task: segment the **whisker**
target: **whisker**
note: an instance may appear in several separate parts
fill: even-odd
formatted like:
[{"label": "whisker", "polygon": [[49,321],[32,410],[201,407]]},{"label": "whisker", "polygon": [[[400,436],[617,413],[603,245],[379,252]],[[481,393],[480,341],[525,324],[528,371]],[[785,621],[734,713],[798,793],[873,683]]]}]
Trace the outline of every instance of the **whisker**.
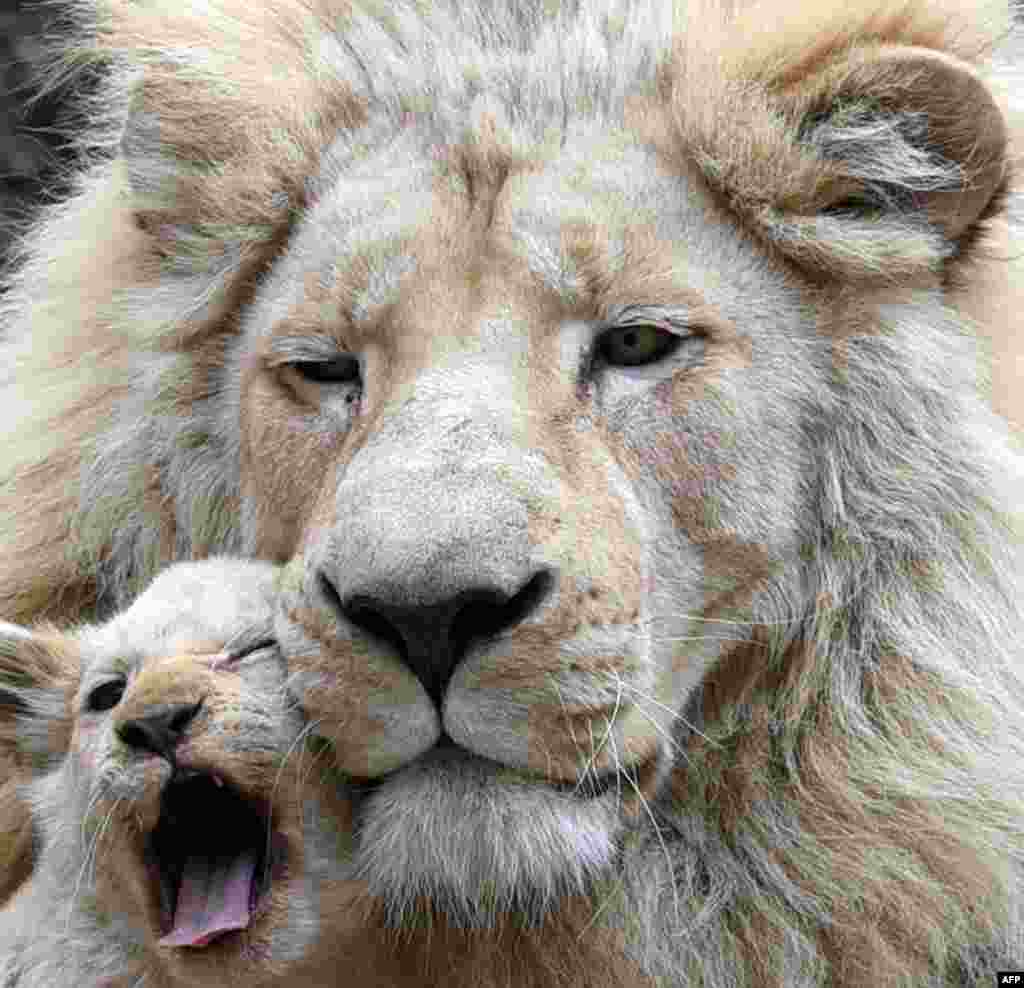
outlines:
[{"label": "whisker", "polygon": [[[312,776],[319,762],[330,758],[332,749],[325,743],[319,750],[311,755],[308,769],[304,772],[302,768],[303,761],[309,752],[308,745],[303,745],[299,752],[299,763],[298,768],[300,789],[304,789],[308,781]],[[315,729],[322,725],[322,719],[318,719],[303,729],[302,739],[304,740],[315,733]]]},{"label": "whisker", "polygon": [[755,645],[759,647],[767,647],[766,643],[760,642],[753,638],[740,638],[724,636],[708,635],[700,635],[696,636],[659,636],[658,641],[668,643],[691,642],[706,642],[711,641]]},{"label": "whisker", "polygon": [[622,773],[633,789],[647,816],[652,829],[657,838],[666,862],[666,874],[671,885],[674,909],[677,927],[682,926],[681,911],[678,888],[675,879],[673,860],[664,837],[662,829],[658,824],[649,802],[643,794],[636,780],[627,772]]},{"label": "whisker", "polygon": [[752,628],[763,627],[776,627],[787,626],[797,623],[800,619],[795,615],[789,619],[767,620],[754,619],[746,620],[738,620],[706,617],[698,614],[686,613],[679,616],[691,621],[713,624],[720,624],[738,627],[748,627]]},{"label": "whisker", "polygon": [[[614,747],[614,740],[612,736],[615,720],[621,705],[622,694],[621,684],[617,684],[614,710],[609,715],[605,715],[605,732],[600,741],[595,745],[593,733],[593,722],[588,720],[589,744],[590,753],[586,758],[574,791],[579,792],[588,775],[592,773],[596,785],[599,780],[599,774],[596,768],[596,760],[606,744],[611,743]],[[570,718],[570,731],[572,722]],[[580,750],[578,744],[576,749]]]},{"label": "whisker", "polygon": [[[78,899],[84,884],[87,880],[86,876],[91,872],[90,884],[95,884],[95,866],[98,854],[99,843],[106,832],[114,813],[125,799],[118,797],[113,803],[87,846],[83,862],[78,874],[75,885],[69,900],[65,923],[65,933],[69,932],[73,907]],[[85,821],[84,817],[82,826],[84,831]],[[96,805],[94,800],[91,805]]]},{"label": "whisker", "polygon": [[[275,797],[289,759],[300,745],[304,745],[305,741],[323,721],[321,719],[307,723],[292,742],[282,758],[268,798],[268,815],[266,829],[266,841],[264,859],[264,870],[269,870],[271,863],[272,837],[272,814]],[[298,775],[302,787],[301,766],[302,750],[300,749]],[[296,812],[302,814],[302,801],[299,799]],[[299,821],[301,825],[301,816]]]},{"label": "whisker", "polygon": [[[635,696],[644,701],[650,706],[658,708],[683,724],[689,730],[702,738],[714,747],[720,747],[719,743],[703,732],[684,717],[680,711],[665,704],[635,685],[624,681],[619,673],[612,671],[602,673],[607,676],[614,676],[619,683],[621,689],[632,692]],[[647,711],[638,704],[641,713],[648,717],[667,741],[682,754],[686,754],[665,728]]]}]

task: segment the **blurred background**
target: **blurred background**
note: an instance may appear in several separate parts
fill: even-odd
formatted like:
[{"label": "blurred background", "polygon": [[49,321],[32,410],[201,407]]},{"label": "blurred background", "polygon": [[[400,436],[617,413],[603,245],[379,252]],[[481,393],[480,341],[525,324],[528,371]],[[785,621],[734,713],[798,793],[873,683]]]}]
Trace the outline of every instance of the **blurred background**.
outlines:
[{"label": "blurred background", "polygon": [[68,31],[52,0],[0,0],[0,270],[5,265],[10,237],[18,228],[28,224],[40,204],[66,194],[74,161],[67,139],[60,131],[75,130],[67,87],[40,95],[38,81],[47,39],[52,44]]},{"label": "blurred background", "polygon": [[17,225],[28,220],[33,210],[47,194],[60,194],[53,186],[70,156],[54,129],[68,94],[59,91],[30,104],[33,83],[42,54],[42,41],[48,29],[59,28],[52,9],[34,0],[0,0],[0,259],[4,258],[10,234]]}]

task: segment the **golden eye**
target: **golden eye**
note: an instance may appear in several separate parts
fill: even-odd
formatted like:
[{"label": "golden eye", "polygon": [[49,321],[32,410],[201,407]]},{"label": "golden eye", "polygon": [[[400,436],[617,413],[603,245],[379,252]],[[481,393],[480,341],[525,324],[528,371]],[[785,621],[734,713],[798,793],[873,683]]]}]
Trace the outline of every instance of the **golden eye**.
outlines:
[{"label": "golden eye", "polygon": [[89,693],[86,699],[86,710],[90,712],[104,712],[114,708],[120,701],[126,688],[125,680],[115,679],[101,684],[93,688]]},{"label": "golden eye", "polygon": [[608,364],[614,366],[637,366],[652,363],[665,358],[677,349],[684,338],[674,333],[649,324],[638,324],[613,328],[603,333],[598,340],[597,345],[600,356]]}]

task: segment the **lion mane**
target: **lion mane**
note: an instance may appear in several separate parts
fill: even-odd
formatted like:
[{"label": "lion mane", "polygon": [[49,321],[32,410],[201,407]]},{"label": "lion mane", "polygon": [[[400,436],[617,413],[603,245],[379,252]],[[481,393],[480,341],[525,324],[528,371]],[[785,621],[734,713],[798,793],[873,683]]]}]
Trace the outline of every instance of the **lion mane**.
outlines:
[{"label": "lion mane", "polygon": [[[9,622],[106,620],[171,562],[225,553],[284,566],[276,630],[296,699],[354,800],[349,848],[355,935],[336,951],[340,982],[356,969],[380,985],[950,986],[985,983],[997,969],[1024,968],[1024,648],[1021,409],[1014,379],[1021,349],[1020,44],[1008,8],[995,0],[808,1],[419,0],[74,0],[75,39],[55,57],[52,79],[99,65],[104,85],[86,101],[85,174],[24,239],[0,306],[0,617]],[[21,796],[26,767],[13,758],[0,798],[0,851],[9,892],[31,873],[33,835]]]}]

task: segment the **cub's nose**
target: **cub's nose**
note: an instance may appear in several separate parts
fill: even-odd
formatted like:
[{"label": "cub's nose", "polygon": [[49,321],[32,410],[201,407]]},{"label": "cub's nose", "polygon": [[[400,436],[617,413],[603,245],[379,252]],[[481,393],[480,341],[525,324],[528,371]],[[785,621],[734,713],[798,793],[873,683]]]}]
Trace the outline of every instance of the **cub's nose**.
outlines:
[{"label": "cub's nose", "polygon": [[133,748],[154,753],[164,758],[173,765],[175,761],[175,750],[190,723],[201,710],[202,700],[193,704],[171,704],[152,709],[146,716],[125,721],[117,727],[116,733],[123,742]]}]

